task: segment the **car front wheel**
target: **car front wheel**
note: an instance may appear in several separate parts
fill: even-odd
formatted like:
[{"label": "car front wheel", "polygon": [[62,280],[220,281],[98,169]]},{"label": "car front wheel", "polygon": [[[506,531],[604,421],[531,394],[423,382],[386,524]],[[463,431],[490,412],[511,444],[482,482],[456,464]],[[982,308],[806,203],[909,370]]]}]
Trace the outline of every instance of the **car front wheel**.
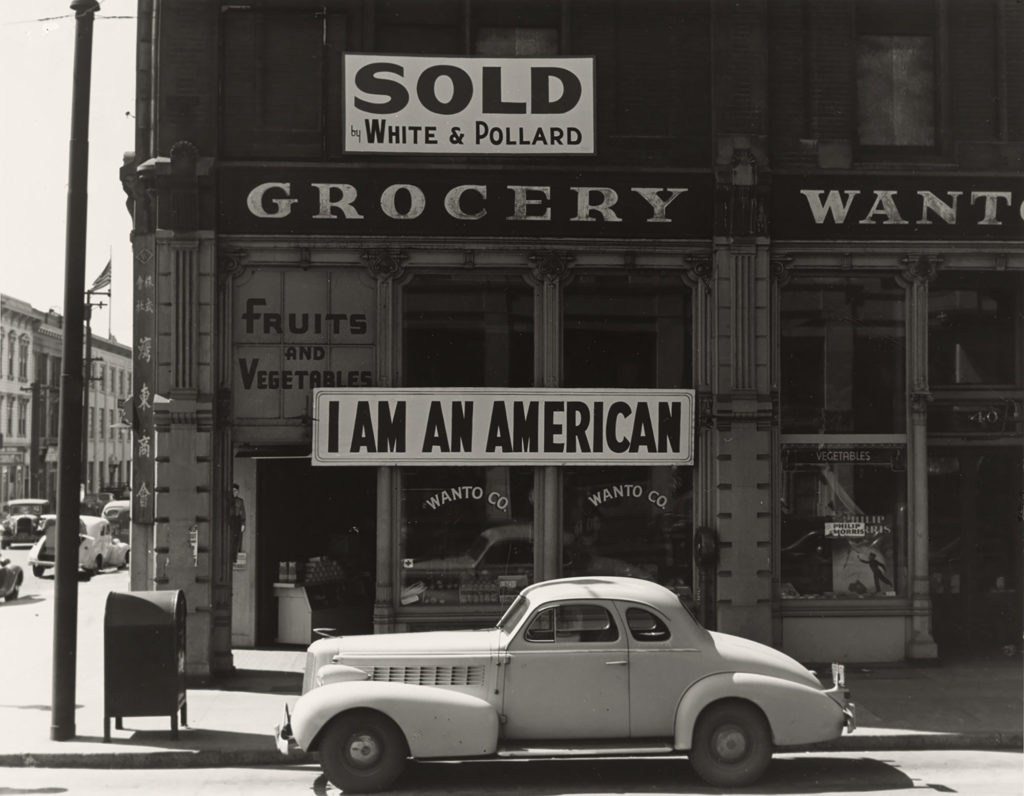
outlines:
[{"label": "car front wheel", "polygon": [[393,721],[379,713],[367,709],[343,714],[334,719],[325,731],[319,746],[321,764],[330,782],[345,792],[373,792],[387,789],[403,771],[408,757],[408,747],[404,736]]},{"label": "car front wheel", "polygon": [[702,779],[713,786],[725,788],[751,785],[763,774],[771,760],[772,746],[770,729],[763,714],[753,705],[737,700],[718,702],[706,709],[699,719],[695,729],[692,748],[689,754],[691,765]]},{"label": "car front wheel", "polygon": [[32,565],[32,571],[34,576],[38,578],[42,578],[46,571],[46,567],[41,566],[37,565]]}]

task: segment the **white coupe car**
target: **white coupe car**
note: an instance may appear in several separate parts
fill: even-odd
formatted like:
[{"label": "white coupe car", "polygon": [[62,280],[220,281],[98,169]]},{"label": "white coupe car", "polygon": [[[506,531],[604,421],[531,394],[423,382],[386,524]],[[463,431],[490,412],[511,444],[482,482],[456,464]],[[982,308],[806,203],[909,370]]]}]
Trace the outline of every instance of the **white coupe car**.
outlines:
[{"label": "white coupe car", "polygon": [[[108,521],[100,517],[81,515],[79,519],[79,534],[78,567],[80,572],[89,576],[109,567],[122,569],[128,566],[130,554],[130,546],[116,538]],[[35,577],[42,577],[47,571],[55,566],[56,546],[57,515],[44,515],[42,519],[44,532],[29,553],[28,562]]]},{"label": "white coupe car", "polygon": [[526,587],[494,628],[341,637],[317,640],[308,648],[302,693],[277,730],[278,748],[286,754],[295,747],[317,751],[328,780],[347,793],[386,790],[400,775],[408,759],[638,755],[687,753],[694,769],[707,783],[724,788],[750,785],[764,773],[776,748],[828,741],[855,727],[854,710],[839,666],[833,666],[834,687],[826,689],[812,672],[782,652],[749,640],[703,629],[674,593],[654,583],[634,578],[593,576],[549,581]]}]

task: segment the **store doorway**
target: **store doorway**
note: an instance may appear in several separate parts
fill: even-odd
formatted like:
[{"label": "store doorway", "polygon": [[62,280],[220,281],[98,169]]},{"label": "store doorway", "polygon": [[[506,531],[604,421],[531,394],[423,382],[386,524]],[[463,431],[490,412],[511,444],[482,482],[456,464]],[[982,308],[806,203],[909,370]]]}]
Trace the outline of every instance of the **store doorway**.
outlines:
[{"label": "store doorway", "polygon": [[1022,451],[1018,448],[946,447],[929,449],[929,569],[933,616],[932,631],[941,656],[1012,654],[1021,640],[1022,530]]},{"label": "store doorway", "polygon": [[376,563],[376,472],[375,468],[313,467],[308,459],[262,459],[257,466],[257,504],[259,535],[257,541],[257,645],[304,644],[315,638],[313,627],[332,627],[343,634],[371,633]]}]

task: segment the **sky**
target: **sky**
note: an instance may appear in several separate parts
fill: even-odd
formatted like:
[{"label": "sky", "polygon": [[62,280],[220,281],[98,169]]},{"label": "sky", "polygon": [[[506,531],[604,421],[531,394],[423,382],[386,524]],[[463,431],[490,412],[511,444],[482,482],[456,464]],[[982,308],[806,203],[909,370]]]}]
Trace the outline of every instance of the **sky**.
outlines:
[{"label": "sky", "polygon": [[[75,22],[69,0],[0,0],[0,95],[3,99],[0,145],[0,291],[44,311],[52,308],[63,313],[67,197]],[[94,18],[90,108],[88,196],[85,284],[90,286],[110,259],[112,263],[111,305],[93,310],[92,332],[105,336],[109,332],[124,344],[131,344],[132,284],[131,222],[118,174],[124,154],[134,148],[136,0],[104,0]]]}]

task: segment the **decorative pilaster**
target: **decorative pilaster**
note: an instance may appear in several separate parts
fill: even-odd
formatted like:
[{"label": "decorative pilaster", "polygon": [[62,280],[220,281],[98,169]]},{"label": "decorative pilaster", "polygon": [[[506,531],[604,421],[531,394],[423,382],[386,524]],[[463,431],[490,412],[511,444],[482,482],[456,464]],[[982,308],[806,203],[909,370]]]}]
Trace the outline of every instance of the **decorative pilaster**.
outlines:
[{"label": "decorative pilaster", "polygon": [[932,659],[937,657],[937,647],[931,633],[931,611],[929,573],[928,440],[927,428],[928,408],[932,398],[929,388],[928,365],[928,286],[938,273],[942,260],[939,256],[918,255],[902,257],[899,279],[908,289],[909,334],[907,359],[909,392],[908,466],[910,473],[910,495],[908,555],[911,565],[909,570],[911,609],[906,656],[910,659]]}]

